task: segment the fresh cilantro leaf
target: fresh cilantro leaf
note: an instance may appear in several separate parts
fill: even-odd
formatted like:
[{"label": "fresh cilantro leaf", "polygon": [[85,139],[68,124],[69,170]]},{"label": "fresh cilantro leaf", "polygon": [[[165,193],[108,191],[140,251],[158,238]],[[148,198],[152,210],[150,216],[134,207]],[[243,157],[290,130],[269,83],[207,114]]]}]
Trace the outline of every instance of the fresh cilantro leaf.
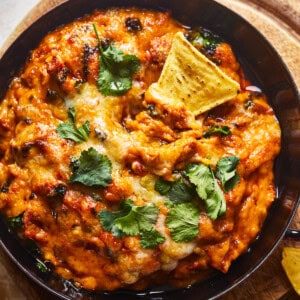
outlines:
[{"label": "fresh cilantro leaf", "polygon": [[90,125],[89,121],[86,121],[83,125],[77,128],[78,134],[79,132],[81,136],[84,141],[88,140],[88,136],[90,132]]},{"label": "fresh cilantro leaf", "polygon": [[173,182],[167,181],[161,178],[160,178],[156,181],[155,186],[155,190],[159,192],[162,195],[167,195],[172,202],[176,204],[181,203],[188,202],[192,201],[195,197],[194,189],[190,186],[181,178],[178,180]]},{"label": "fresh cilantro leaf", "polygon": [[115,212],[112,212],[105,209],[104,209],[98,213],[98,215],[101,225],[102,226],[104,230],[108,231],[112,231],[114,224],[114,220],[118,217],[120,213],[119,211]]},{"label": "fresh cilantro leaf", "polygon": [[176,204],[192,201],[195,197],[194,189],[190,186],[185,183],[181,178],[173,183],[168,193],[170,200]]},{"label": "fresh cilantro leaf", "polygon": [[164,179],[160,177],[156,180],[155,184],[154,189],[162,195],[167,195],[171,188],[172,184],[172,182],[164,180]]},{"label": "fresh cilantro leaf", "polygon": [[159,208],[153,204],[146,206],[132,206],[131,211],[126,216],[116,219],[114,223],[116,227],[118,227],[125,234],[131,236],[139,235],[139,231],[147,231],[151,229],[157,220]]},{"label": "fresh cilantro leaf", "polygon": [[200,212],[197,206],[191,203],[183,203],[177,205],[171,209],[166,219],[166,225],[169,227],[172,239],[177,242],[190,242],[199,235],[198,221]]},{"label": "fresh cilantro leaf", "polygon": [[103,50],[96,26],[93,24],[94,31],[98,40],[98,46],[100,54],[99,59],[99,74],[97,82],[98,88],[101,93],[105,96],[109,95],[118,96],[122,95],[128,91],[132,86],[132,76],[139,70],[141,66],[140,61],[135,55],[125,54],[119,49],[112,45],[110,45],[104,50]]},{"label": "fresh cilantro leaf", "polygon": [[89,121],[86,121],[81,127],[77,128],[74,124],[70,123],[63,123],[59,124],[58,128],[57,128],[59,136],[66,139],[71,139],[77,143],[83,142],[88,140],[88,137],[90,132]]},{"label": "fresh cilantro leaf", "polygon": [[204,201],[207,215],[213,220],[214,220],[221,216],[225,214],[226,210],[226,203],[225,198],[221,189],[217,181],[211,168],[202,164],[191,164],[186,167],[185,174],[189,179],[196,187],[196,190],[200,198]]},{"label": "fresh cilantro leaf", "polygon": [[153,226],[156,222],[158,217],[159,208],[153,204],[145,206],[135,206],[131,200],[127,200],[122,202],[121,206],[119,211],[112,212],[104,209],[98,215],[101,224],[104,230],[112,232],[115,237],[134,236],[141,236],[141,244],[143,248],[153,248],[157,246],[157,244],[164,242],[164,237],[160,235]]},{"label": "fresh cilantro leaf", "polygon": [[233,189],[240,179],[240,175],[236,173],[236,169],[238,164],[240,160],[238,157],[234,156],[229,156],[231,157],[224,157],[218,161],[217,166],[217,170],[216,175],[217,177],[221,182],[224,191],[228,192],[228,191]]},{"label": "fresh cilantro leaf", "polygon": [[118,71],[121,77],[128,77],[136,73],[140,70],[141,66],[140,61],[135,55],[128,54],[124,54],[123,57],[123,59],[118,66],[119,68],[119,70]]},{"label": "fresh cilantro leaf", "polygon": [[97,80],[99,91],[105,96],[111,95],[115,96],[119,96],[122,95],[126,92],[132,87],[132,83],[131,78],[123,77],[122,77],[117,74],[113,73],[108,69],[104,66],[104,63],[100,69],[98,80],[98,82]]},{"label": "fresh cilantro leaf", "polygon": [[214,181],[214,191],[204,200],[207,214],[212,220],[216,220],[218,217],[223,216],[226,212],[226,201],[223,192],[220,187],[217,181],[215,179]]},{"label": "fresh cilantro leaf", "polygon": [[102,226],[104,230],[112,232],[115,237],[119,237],[120,238],[124,236],[124,234],[120,229],[116,227],[114,223],[116,219],[121,218],[129,214],[133,205],[133,203],[130,199],[126,201],[122,201],[121,206],[119,211],[112,212],[105,209],[102,210],[98,215],[101,225]]},{"label": "fresh cilantro leaf", "polygon": [[97,150],[91,147],[87,150],[83,151],[79,159],[79,167],[73,173],[69,180],[72,183],[76,182],[81,183],[87,186],[100,186],[105,187],[109,185],[112,180],[111,176],[112,168],[111,162],[108,157],[97,152]]},{"label": "fresh cilantro leaf", "polygon": [[174,201],[173,203],[170,199],[166,199],[165,198],[164,203],[167,208],[171,208],[174,207],[175,203],[174,205]]},{"label": "fresh cilantro leaf", "polygon": [[[122,62],[123,58],[123,52],[115,47],[111,45],[108,45],[108,46],[105,50],[101,49],[101,56],[104,64],[108,67],[112,69],[119,63]],[[102,49],[101,45],[101,41],[100,44],[100,46]]]},{"label": "fresh cilantro leaf", "polygon": [[185,175],[189,178],[190,182],[194,184],[196,186],[196,190],[200,198],[205,199],[207,199],[209,194],[213,192],[214,188],[214,184],[211,169],[207,166],[203,164],[189,164],[186,168],[184,172]]},{"label": "fresh cilantro leaf", "polygon": [[207,131],[202,135],[206,138],[207,138],[213,135],[224,135],[226,136],[231,134],[230,128],[227,126],[220,126],[216,125],[214,126],[213,126]]},{"label": "fresh cilantro leaf", "polygon": [[157,245],[162,243],[165,241],[165,237],[160,234],[153,226],[150,230],[141,232],[141,244],[144,249],[152,249],[156,247]]},{"label": "fresh cilantro leaf", "polygon": [[67,122],[59,124],[58,128],[57,129],[59,136],[66,139],[70,139],[78,143],[89,140],[88,139],[88,137],[90,133],[90,125],[89,121],[86,121],[82,126],[78,127],[77,128],[75,124],[76,116],[75,109],[76,108],[72,107],[68,109],[68,117],[70,121],[70,123]]},{"label": "fresh cilantro leaf", "polygon": [[7,220],[8,225],[10,229],[14,230],[18,230],[22,228],[23,224],[23,220],[24,212],[22,212],[22,213],[14,217],[9,217]]},{"label": "fresh cilantro leaf", "polygon": [[36,267],[43,273],[47,273],[48,271],[48,270],[44,263],[43,263],[39,261],[36,263]]}]

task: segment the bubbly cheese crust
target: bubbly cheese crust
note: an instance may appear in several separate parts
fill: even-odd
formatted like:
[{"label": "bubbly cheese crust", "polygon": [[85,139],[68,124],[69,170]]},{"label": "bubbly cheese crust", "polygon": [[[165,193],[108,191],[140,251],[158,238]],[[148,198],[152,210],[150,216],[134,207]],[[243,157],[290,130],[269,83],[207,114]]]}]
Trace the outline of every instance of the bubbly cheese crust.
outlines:
[{"label": "bubbly cheese crust", "polygon": [[[219,44],[210,58],[218,62],[220,68],[240,84],[242,90],[236,98],[196,118],[185,109],[169,106],[153,99],[148,104],[144,98],[144,94],[150,84],[157,81],[171,45],[173,36],[179,31],[186,33],[187,28],[173,20],[168,13],[132,9],[99,11],[60,28],[47,35],[31,55],[20,75],[13,80],[0,107],[0,208],[9,218],[23,214],[23,237],[36,241],[44,259],[52,263],[55,272],[66,279],[71,279],[84,288],[94,290],[113,290],[124,287],[143,289],[150,285],[168,282],[181,287],[205,277],[212,267],[226,273],[232,261],[245,252],[260,230],[269,208],[275,197],[273,162],[280,149],[280,128],[272,110],[263,94],[246,90],[249,85],[229,45],[225,43]],[[241,178],[237,186],[225,194],[227,207],[226,214],[213,222],[202,209],[199,218],[199,236],[189,243],[179,243],[171,239],[169,230],[165,223],[169,210],[165,203],[166,197],[154,190],[154,183],[160,175],[167,180],[174,180],[174,170],[180,170],[192,162],[201,162],[214,167],[220,158],[234,155],[240,158],[238,170]],[[155,227],[165,238],[165,242],[152,249],[143,249],[138,236],[116,238],[111,232],[103,230],[97,214],[104,209],[117,210],[123,198],[131,199],[137,207],[153,203],[159,208],[159,216]],[[127,53],[136,55],[141,60],[141,70],[134,76],[132,89],[120,97],[104,96],[98,91],[96,83],[99,68],[97,40],[92,24],[96,25],[100,37]],[[70,165],[72,159],[91,146],[112,161],[112,181],[107,187],[90,188],[68,182],[72,172]],[[77,116],[76,123],[81,125],[88,119],[91,130],[88,141],[79,143],[61,138],[57,131],[57,125],[68,120],[67,112],[69,107],[75,107]],[[229,126],[233,134],[226,136],[213,136],[203,139],[203,133],[213,125]],[[143,27],[136,31],[129,30],[125,25],[127,18],[137,18]],[[53,198],[53,192],[58,185],[63,185],[67,188],[63,198],[57,201]],[[162,116],[158,118],[149,111],[152,104]]]}]

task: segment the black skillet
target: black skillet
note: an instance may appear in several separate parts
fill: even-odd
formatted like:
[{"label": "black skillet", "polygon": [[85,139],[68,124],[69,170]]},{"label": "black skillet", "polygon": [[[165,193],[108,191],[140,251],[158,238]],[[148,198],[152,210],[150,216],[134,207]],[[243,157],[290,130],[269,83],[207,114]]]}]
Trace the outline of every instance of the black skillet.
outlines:
[{"label": "black skillet", "polygon": [[264,262],[287,232],[287,236],[299,237],[299,231],[286,231],[296,211],[300,193],[300,125],[299,96],[295,85],[286,67],[274,49],[257,30],[235,13],[211,0],[88,0],[72,0],[61,5],[40,18],[21,35],[4,54],[0,61],[0,99],[2,99],[10,81],[15,76],[29,54],[30,50],[34,49],[46,34],[60,25],[65,24],[97,8],[102,9],[113,6],[134,6],[162,10],[170,10],[175,18],[184,24],[194,27],[199,25],[211,30],[230,43],[252,82],[261,88],[267,95],[280,123],[282,132],[282,150],[276,162],[275,171],[276,175],[277,199],[272,206],[261,232],[248,251],[235,261],[227,274],[217,273],[213,278],[193,285],[185,289],[173,289],[169,287],[158,287],[139,293],[127,291],[122,291],[111,293],[92,293],[82,290],[77,290],[71,282],[62,280],[50,272],[45,274],[36,267],[36,258],[22,246],[18,239],[10,233],[3,219],[0,218],[0,234],[2,247],[11,258],[30,278],[59,299],[88,299],[92,300],[117,299],[168,299],[172,300],[181,299],[211,299],[216,298],[234,287],[246,278]]}]

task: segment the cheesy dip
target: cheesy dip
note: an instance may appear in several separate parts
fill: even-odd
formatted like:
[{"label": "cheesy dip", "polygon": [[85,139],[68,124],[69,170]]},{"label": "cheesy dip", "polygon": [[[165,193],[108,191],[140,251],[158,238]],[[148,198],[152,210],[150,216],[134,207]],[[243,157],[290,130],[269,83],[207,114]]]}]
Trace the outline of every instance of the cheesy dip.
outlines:
[{"label": "cheesy dip", "polygon": [[[173,20],[169,13],[135,9],[113,9],[95,12],[49,33],[31,54],[20,74],[13,79],[0,106],[0,207],[10,229],[24,240],[35,244],[40,253],[38,267],[43,271],[52,271],[67,280],[73,280],[77,286],[90,290],[112,291],[121,288],[144,289],[152,285],[169,284],[181,287],[203,279],[215,270],[226,273],[232,261],[246,251],[259,232],[275,195],[273,167],[275,157],[280,152],[280,128],[264,94],[247,80],[230,46],[205,28],[191,29]],[[223,104],[196,116],[184,106],[178,106],[154,97],[144,97],[148,87],[159,79],[174,38],[180,31],[190,43],[240,86],[237,96]],[[202,80],[191,76],[190,80]]]}]

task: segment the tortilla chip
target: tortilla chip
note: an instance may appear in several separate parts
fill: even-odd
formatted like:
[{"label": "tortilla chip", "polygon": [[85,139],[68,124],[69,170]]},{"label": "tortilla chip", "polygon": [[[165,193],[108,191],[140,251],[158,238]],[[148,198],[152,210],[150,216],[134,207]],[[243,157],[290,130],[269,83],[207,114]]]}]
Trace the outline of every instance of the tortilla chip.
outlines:
[{"label": "tortilla chip", "polygon": [[168,56],[158,82],[151,85],[149,91],[152,96],[158,97],[164,102],[168,101],[170,105],[174,104],[180,100],[193,115],[197,115],[209,110],[223,103],[236,97],[240,88],[239,84],[222,71],[221,69],[202,54],[185,38],[182,32],[178,32],[175,36]]}]

